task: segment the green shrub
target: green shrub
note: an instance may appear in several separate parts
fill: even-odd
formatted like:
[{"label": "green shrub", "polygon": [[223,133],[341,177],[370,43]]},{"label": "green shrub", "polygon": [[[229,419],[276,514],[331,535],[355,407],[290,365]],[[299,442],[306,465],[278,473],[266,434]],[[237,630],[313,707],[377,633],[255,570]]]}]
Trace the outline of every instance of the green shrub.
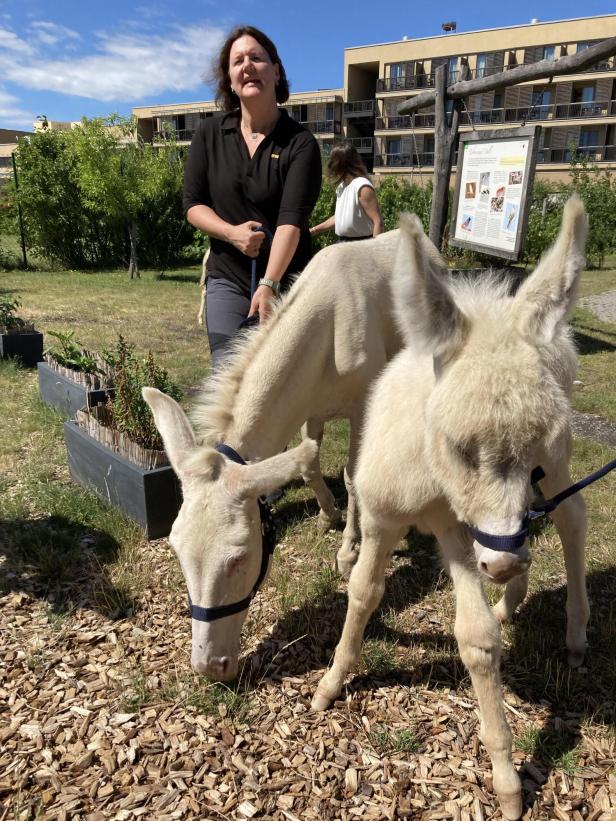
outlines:
[{"label": "green shrub", "polygon": [[20,300],[0,297],[0,329],[2,332],[22,330],[26,328],[27,324],[22,318],[17,315],[17,310],[21,305]]},{"label": "green shrub", "polygon": [[63,332],[57,331],[47,331],[48,335],[58,340],[59,345],[46,348],[43,354],[53,358],[57,364],[76,371],[92,374],[105,374],[92,352],[86,351],[81,343],[76,340],[74,331]]},{"label": "green shrub", "polygon": [[124,434],[134,442],[147,449],[163,450],[163,444],[155,424],[151,411],[141,396],[142,387],[153,387],[169,395],[177,401],[181,400],[181,391],[171,380],[167,371],[157,364],[151,351],[144,360],[137,359],[134,354],[134,348],[120,334],[115,351],[105,351],[104,356],[106,361],[114,370],[115,397],[108,401],[107,407],[110,411],[110,427]]}]

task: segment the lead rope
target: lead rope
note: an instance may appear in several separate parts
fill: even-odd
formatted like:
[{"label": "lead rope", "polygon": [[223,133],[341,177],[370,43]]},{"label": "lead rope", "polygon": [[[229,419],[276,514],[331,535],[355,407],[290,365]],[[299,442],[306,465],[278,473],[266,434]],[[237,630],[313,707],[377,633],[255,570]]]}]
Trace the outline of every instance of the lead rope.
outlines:
[{"label": "lead rope", "polygon": [[[250,294],[251,302],[257,287],[257,257],[251,259],[251,289]],[[238,330],[251,327],[259,324],[259,316],[258,313],[246,317],[239,325]],[[256,232],[261,232],[265,234],[266,238],[271,245],[273,238],[272,233],[263,225],[252,230]]]}]

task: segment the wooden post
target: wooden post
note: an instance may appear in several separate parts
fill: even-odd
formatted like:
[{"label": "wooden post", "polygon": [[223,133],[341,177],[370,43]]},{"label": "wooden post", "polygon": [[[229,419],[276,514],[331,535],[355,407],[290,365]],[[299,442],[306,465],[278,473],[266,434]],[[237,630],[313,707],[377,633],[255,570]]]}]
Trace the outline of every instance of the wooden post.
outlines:
[{"label": "wooden post", "polygon": [[447,65],[445,64],[438,67],[435,73],[435,144],[433,182],[429,238],[440,251],[443,232],[447,214],[450,149],[447,132],[446,109]]}]

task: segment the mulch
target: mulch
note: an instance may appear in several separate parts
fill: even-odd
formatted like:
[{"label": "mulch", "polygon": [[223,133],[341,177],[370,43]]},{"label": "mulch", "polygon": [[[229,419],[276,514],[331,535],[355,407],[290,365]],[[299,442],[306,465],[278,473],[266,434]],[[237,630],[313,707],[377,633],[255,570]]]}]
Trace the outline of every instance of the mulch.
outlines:
[{"label": "mulch", "polygon": [[[476,821],[502,818],[493,794],[488,756],[477,737],[478,723],[475,698],[466,678],[455,689],[425,678],[413,683],[411,672],[402,670],[395,679],[362,676],[351,681],[343,698],[325,715],[310,712],[310,701],[325,664],[305,663],[323,656],[312,638],[288,642],[277,633],[277,614],[266,589],[253,603],[245,635],[245,690],[239,693],[247,708],[243,717],[223,699],[208,712],[191,702],[190,627],[184,603],[161,570],[159,584],[137,603],[136,612],[129,618],[113,621],[87,602],[77,602],[76,609],[58,625],[48,601],[27,574],[9,580],[12,588],[2,599],[0,682],[0,820],[42,818],[63,821],[70,819],[271,819],[275,821],[305,821],[309,819],[402,819]],[[568,721],[580,731],[580,761],[574,775],[541,764],[519,750],[513,758],[523,780],[526,805],[524,819],[557,819],[564,821],[616,821],[616,741],[613,733],[586,735],[576,714],[553,719],[546,704],[527,704],[505,686],[505,704],[514,735],[554,720],[564,726]],[[145,546],[143,560],[153,567],[165,567],[168,545],[162,540]],[[419,741],[418,751],[396,750],[395,739],[410,729]]]}]

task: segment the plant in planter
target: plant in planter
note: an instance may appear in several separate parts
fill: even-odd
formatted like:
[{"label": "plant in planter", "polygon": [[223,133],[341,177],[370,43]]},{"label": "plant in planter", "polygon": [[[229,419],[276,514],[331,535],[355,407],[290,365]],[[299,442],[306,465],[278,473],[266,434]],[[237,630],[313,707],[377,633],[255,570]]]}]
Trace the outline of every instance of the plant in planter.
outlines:
[{"label": "plant in planter", "polygon": [[43,334],[35,330],[33,325],[18,316],[17,311],[21,304],[19,300],[0,297],[0,358],[16,357],[20,359],[23,365],[33,367],[43,358]]},{"label": "plant in planter", "polygon": [[59,343],[44,350],[44,362],[38,363],[39,390],[42,401],[70,418],[81,408],[88,408],[104,401],[113,391],[113,368],[104,355],[87,350],[75,338],[74,331],[62,332],[49,330],[49,334]]},{"label": "plant in planter", "polygon": [[116,350],[104,354],[107,363],[114,369],[115,394],[105,402],[77,412],[75,421],[65,423],[65,433],[71,477],[80,484],[93,488],[103,500],[119,508],[144,527],[148,538],[167,536],[181,504],[181,492],[179,483],[169,463],[149,408],[141,396],[141,388],[148,386],[155,387],[178,400],[182,397],[180,390],[170,379],[167,372],[156,363],[151,351],[143,361],[135,357],[133,348],[120,335]]}]

